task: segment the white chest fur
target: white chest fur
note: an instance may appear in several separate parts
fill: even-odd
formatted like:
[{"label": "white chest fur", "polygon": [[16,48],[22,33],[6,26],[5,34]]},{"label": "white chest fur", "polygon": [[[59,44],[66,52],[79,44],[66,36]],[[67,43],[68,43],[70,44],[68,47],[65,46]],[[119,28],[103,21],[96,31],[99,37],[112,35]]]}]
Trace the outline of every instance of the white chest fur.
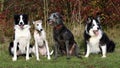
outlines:
[{"label": "white chest fur", "polygon": [[90,52],[92,53],[96,53],[100,52],[99,43],[102,36],[101,32],[98,36],[94,36],[89,39],[89,43],[88,43],[90,47]]},{"label": "white chest fur", "polygon": [[31,38],[30,30],[29,29],[30,27],[23,29],[15,28],[15,39],[18,43],[19,41],[19,46],[20,50],[24,52],[25,50],[25,48],[29,42]]},{"label": "white chest fur", "polygon": [[34,38],[37,43],[39,46],[43,46],[44,44],[44,40],[46,39],[46,35],[44,30],[43,30],[40,32],[39,32],[35,30],[34,33]]}]

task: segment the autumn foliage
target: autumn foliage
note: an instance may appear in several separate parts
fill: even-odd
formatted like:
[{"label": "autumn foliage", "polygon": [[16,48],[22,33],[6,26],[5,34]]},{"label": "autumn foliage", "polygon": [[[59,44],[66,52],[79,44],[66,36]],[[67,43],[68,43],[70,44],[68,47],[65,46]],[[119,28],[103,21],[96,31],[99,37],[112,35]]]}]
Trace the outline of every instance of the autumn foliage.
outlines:
[{"label": "autumn foliage", "polygon": [[[0,14],[0,33],[4,33],[5,36],[9,36],[12,34],[9,32],[13,31],[11,27],[13,27],[13,18],[14,14],[21,14],[25,13],[29,15],[30,21],[40,19],[46,20],[50,13],[54,12],[58,12],[62,14],[63,18],[66,23],[84,23],[84,21],[87,17],[88,16],[92,16],[90,15],[96,16],[98,14],[100,15],[102,20],[101,19],[102,25],[107,26],[114,27],[112,26],[116,25],[120,23],[120,0],[3,0],[3,2],[0,2],[1,11]],[[3,28],[7,28],[7,30],[5,29]],[[2,6],[4,7],[1,7]],[[2,31],[4,32],[1,32]]]}]

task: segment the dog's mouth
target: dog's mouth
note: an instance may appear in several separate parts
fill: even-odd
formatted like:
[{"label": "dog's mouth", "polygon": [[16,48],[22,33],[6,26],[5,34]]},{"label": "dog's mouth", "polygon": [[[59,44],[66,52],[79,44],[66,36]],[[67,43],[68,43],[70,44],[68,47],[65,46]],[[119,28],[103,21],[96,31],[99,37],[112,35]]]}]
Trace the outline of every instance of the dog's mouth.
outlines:
[{"label": "dog's mouth", "polygon": [[99,34],[99,30],[93,30],[93,32],[96,36],[97,35]]},{"label": "dog's mouth", "polygon": [[22,24],[20,25],[19,25],[21,29],[24,29],[24,25]]},{"label": "dog's mouth", "polygon": [[52,25],[54,21],[50,19],[48,19],[48,23],[51,25]]}]

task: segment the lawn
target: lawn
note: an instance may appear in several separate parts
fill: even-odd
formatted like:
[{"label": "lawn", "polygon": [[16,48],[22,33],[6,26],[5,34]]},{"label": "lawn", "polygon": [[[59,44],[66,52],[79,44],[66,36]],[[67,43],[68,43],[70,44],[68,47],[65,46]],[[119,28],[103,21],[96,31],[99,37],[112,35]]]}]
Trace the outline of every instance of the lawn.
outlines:
[{"label": "lawn", "polygon": [[[12,59],[11,55],[10,57],[8,51],[8,46],[9,42],[4,43],[0,44],[0,68],[120,68],[120,32],[118,32],[120,29],[116,28],[112,28],[108,30],[105,30],[105,31],[108,35],[109,37],[115,41],[116,45],[116,49],[114,53],[107,53],[107,57],[105,58],[101,58],[101,54],[90,54],[89,58],[85,58],[83,54],[82,55],[83,50],[82,46],[84,46],[80,43],[82,43],[82,40],[79,41],[79,38],[76,38],[77,41],[80,46],[81,44],[81,53],[83,58],[81,59],[74,57],[74,56],[69,60],[66,59],[66,56],[64,56],[60,57],[56,60],[53,59],[53,55],[51,60],[48,60],[44,57],[40,57],[41,59],[40,61],[36,61],[36,60],[35,56],[31,57],[29,61],[27,61],[26,62],[25,57],[19,57],[17,61],[13,62]],[[74,35],[77,37],[75,33],[74,31]],[[81,39],[83,39],[82,37]]]}]

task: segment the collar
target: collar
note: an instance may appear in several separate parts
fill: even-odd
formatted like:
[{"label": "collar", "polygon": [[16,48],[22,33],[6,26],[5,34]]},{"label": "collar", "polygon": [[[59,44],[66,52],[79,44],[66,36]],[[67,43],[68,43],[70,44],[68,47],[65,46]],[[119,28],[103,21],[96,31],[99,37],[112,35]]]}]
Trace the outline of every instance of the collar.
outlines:
[{"label": "collar", "polygon": [[37,30],[36,28],[36,32],[40,35],[42,34],[40,33],[44,30],[43,29],[41,30]]},{"label": "collar", "polygon": [[63,26],[64,25],[60,24],[56,26],[54,26],[55,31],[56,30],[58,30],[62,28]]}]

